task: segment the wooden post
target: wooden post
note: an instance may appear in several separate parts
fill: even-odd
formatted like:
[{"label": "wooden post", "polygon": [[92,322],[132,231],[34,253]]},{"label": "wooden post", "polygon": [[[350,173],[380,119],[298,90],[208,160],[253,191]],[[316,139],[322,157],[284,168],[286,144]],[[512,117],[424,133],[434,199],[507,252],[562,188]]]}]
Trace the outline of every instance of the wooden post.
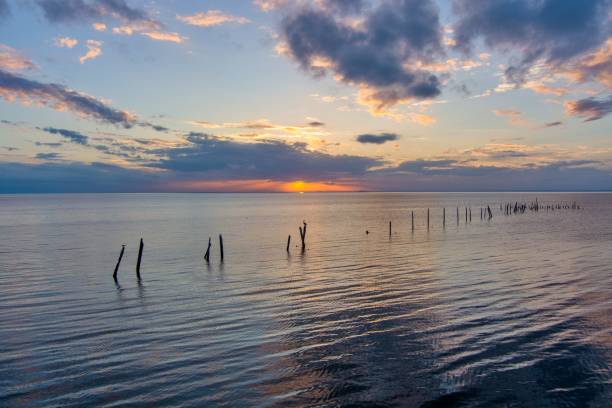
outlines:
[{"label": "wooden post", "polygon": [[122,247],[114,272],[113,277],[115,281],[117,280],[117,276],[119,267],[123,256],[124,254],[125,246],[127,245],[123,244]]},{"label": "wooden post", "polygon": [[221,258],[221,262],[223,262],[224,258],[224,254],[223,239],[221,234],[219,234],[220,253]]},{"label": "wooden post", "polygon": [[138,256],[137,263],[136,271],[138,280],[141,280],[140,269],[142,256],[144,245],[143,240],[141,237],[140,243]]},{"label": "wooden post", "polygon": [[291,239],[291,235],[289,235],[288,238],[287,242],[286,251],[289,252],[290,245]]},{"label": "wooden post", "polygon": [[456,211],[457,225],[459,225],[459,207],[457,207]]},{"label": "wooden post", "polygon": [[443,227],[445,227],[445,208],[443,208]]},{"label": "wooden post", "polygon": [[299,227],[300,234],[302,246],[302,250],[306,249],[305,248],[305,241],[307,225],[305,221],[303,221],[303,230],[302,227]]},{"label": "wooden post", "polygon": [[468,222],[468,210],[466,206],[465,211],[465,219],[467,225]]},{"label": "wooden post", "polygon": [[427,228],[429,231],[430,225],[430,211],[428,207],[427,212]]},{"label": "wooden post", "polygon": [[412,227],[412,231],[414,231],[414,211],[412,211],[411,215]]},{"label": "wooden post", "polygon": [[389,225],[389,237],[393,236],[392,235],[392,223],[390,220]]},{"label": "wooden post", "polygon": [[471,223],[472,218],[471,207],[469,209],[469,222]]},{"label": "wooden post", "polygon": [[209,263],[210,255],[211,241],[211,237],[209,237],[209,239],[207,249],[205,253],[204,258],[205,259],[207,263]]}]

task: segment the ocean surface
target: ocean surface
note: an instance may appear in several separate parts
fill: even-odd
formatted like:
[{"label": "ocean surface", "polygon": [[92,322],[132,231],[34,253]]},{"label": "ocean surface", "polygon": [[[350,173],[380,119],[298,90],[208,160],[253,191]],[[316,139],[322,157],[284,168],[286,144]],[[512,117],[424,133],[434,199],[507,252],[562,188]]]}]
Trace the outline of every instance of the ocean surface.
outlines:
[{"label": "ocean surface", "polygon": [[[273,407],[612,407],[612,194],[558,194],[554,193],[462,194],[345,193],[341,194],[165,194],[0,196],[0,407],[92,407],[96,406]],[[581,210],[561,209],[504,216],[499,203],[536,200],[542,205],[578,202]],[[139,238],[145,239],[140,282],[135,277]],[[112,276],[122,244],[127,244],[116,283]],[[306,250],[301,252],[298,227],[307,221]],[[494,218],[481,221],[480,208],[489,204]],[[209,265],[202,259],[210,236],[213,240]],[[225,261],[220,261],[218,235],[223,233]],[[465,206],[472,208],[472,222],[465,220]],[[287,235],[292,235],[290,252],[286,252]],[[442,208],[446,208],[446,224],[442,224]]]}]

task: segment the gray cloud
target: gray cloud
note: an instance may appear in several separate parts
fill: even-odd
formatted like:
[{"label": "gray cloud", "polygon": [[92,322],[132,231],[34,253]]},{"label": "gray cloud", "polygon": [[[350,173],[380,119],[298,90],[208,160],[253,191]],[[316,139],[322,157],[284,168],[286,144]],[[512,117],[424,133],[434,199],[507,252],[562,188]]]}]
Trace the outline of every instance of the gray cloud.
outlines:
[{"label": "gray cloud", "polygon": [[458,19],[454,28],[457,47],[468,52],[477,38],[482,38],[487,46],[501,51],[514,50],[520,54],[520,60],[507,69],[506,75],[509,80],[518,83],[522,82],[527,69],[533,65],[541,57],[553,66],[559,66],[571,59],[602,45],[610,34],[610,27],[608,19],[610,0],[476,0],[454,0],[453,10]]},{"label": "gray cloud", "polygon": [[127,112],[113,108],[93,97],[68,88],[62,85],[51,83],[43,83],[16,75],[0,69],[0,95],[8,101],[12,97],[26,101],[35,101],[58,110],[68,109],[74,113],[92,118],[109,124],[120,125],[127,128],[132,127],[135,123],[135,118]]},{"label": "gray cloud", "polygon": [[[440,94],[440,81],[432,73],[407,66],[406,61],[428,61],[442,52],[439,20],[437,7],[432,0],[390,0],[383,2],[376,8],[364,14],[363,30],[346,24],[339,15],[337,7],[325,8],[303,7],[292,9],[284,19],[282,25],[283,36],[293,56],[304,69],[316,75],[324,75],[329,68],[345,82],[369,87],[372,91],[371,99],[381,108],[392,105],[403,99],[414,98],[432,98]],[[315,62],[321,58],[331,63],[331,67],[322,67]],[[334,2],[338,5],[345,2]]]},{"label": "gray cloud", "polygon": [[59,147],[63,145],[63,143],[57,142],[37,142],[39,141],[35,142],[35,145],[40,147],[44,146],[45,147]]},{"label": "gray cloud", "polygon": [[131,7],[123,0],[37,0],[37,4],[41,7],[47,20],[54,22],[80,22],[84,20],[89,20],[98,19],[109,16],[126,21],[149,21],[147,13],[143,10]]},{"label": "gray cloud", "polygon": [[278,141],[265,141],[253,143],[240,143],[200,133],[192,133],[185,138],[188,142],[187,146],[153,150],[149,151],[162,157],[159,161],[153,162],[149,166],[184,173],[205,173],[221,178],[269,178],[279,180],[292,180],[296,179],[313,180],[362,175],[371,167],[382,164],[382,160],[364,157],[345,155],[332,155],[322,152],[310,151],[304,143],[289,144]]},{"label": "gray cloud", "polygon": [[554,122],[550,122],[545,124],[544,127],[547,128],[560,126],[564,123],[560,121],[556,121]]},{"label": "gray cloud", "polygon": [[54,152],[50,152],[48,153],[40,153],[36,154],[35,158],[37,159],[44,160],[57,160],[61,158],[63,156],[59,153]]},{"label": "gray cloud", "polygon": [[586,122],[598,120],[612,112],[612,95],[608,95],[601,98],[591,97],[575,101],[567,102],[565,106],[568,114],[584,118],[585,123]]},{"label": "gray cloud", "polygon": [[377,135],[373,134],[363,134],[359,135],[356,139],[359,143],[368,144],[383,144],[389,141],[394,141],[399,139],[399,136],[397,134],[389,133],[382,133]]},{"label": "gray cloud", "polygon": [[68,140],[73,143],[84,145],[88,145],[88,137],[78,132],[70,130],[64,129],[60,129],[51,127],[47,127],[42,129],[40,129],[46,132],[51,134],[60,135]]}]

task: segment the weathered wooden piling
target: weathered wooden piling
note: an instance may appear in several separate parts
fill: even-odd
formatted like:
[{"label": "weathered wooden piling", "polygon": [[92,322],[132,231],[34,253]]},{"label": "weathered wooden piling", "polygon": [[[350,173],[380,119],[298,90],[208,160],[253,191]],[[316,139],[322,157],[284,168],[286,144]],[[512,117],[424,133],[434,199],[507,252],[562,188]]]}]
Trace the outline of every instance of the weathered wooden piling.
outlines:
[{"label": "weathered wooden piling", "polygon": [[467,225],[468,219],[468,210],[466,206],[465,211],[465,221]]},{"label": "weathered wooden piling", "polygon": [[205,259],[207,263],[209,263],[210,257],[211,241],[211,237],[209,237],[209,239],[207,249],[205,253],[204,258]]},{"label": "weathered wooden piling", "polygon": [[392,223],[393,222],[389,221],[389,237],[393,236],[392,235]]},{"label": "weathered wooden piling", "polygon": [[288,235],[288,238],[286,247],[286,251],[289,252],[291,239],[291,235]]},{"label": "weathered wooden piling", "polygon": [[117,276],[119,267],[123,256],[124,255],[125,247],[127,245],[123,244],[122,247],[116,266],[114,270],[113,277],[115,281],[117,280]]},{"label": "weathered wooden piling", "polygon": [[456,211],[457,225],[459,225],[459,207],[457,207]]},{"label": "weathered wooden piling", "polygon": [[428,207],[427,212],[427,228],[429,231],[430,225],[430,211]]},{"label": "weathered wooden piling", "polygon": [[412,211],[411,216],[412,231],[414,231],[414,211]]},{"label": "weathered wooden piling", "polygon": [[301,242],[302,246],[302,250],[306,249],[305,248],[305,242],[307,225],[305,221],[303,221],[303,229],[301,226],[299,227]]},{"label": "weathered wooden piling", "polygon": [[137,262],[136,272],[138,280],[141,280],[141,276],[140,271],[142,256],[144,245],[143,240],[141,237],[139,248],[139,250]]},{"label": "weathered wooden piling", "polygon": [[443,227],[445,227],[445,217],[446,219],[445,214],[445,208],[443,208]]},{"label": "weathered wooden piling", "polygon": [[472,218],[471,207],[469,209],[469,222],[471,223]]},{"label": "weathered wooden piling", "polygon": [[223,239],[221,234],[219,234],[220,253],[221,261],[222,263],[224,259],[224,252]]}]

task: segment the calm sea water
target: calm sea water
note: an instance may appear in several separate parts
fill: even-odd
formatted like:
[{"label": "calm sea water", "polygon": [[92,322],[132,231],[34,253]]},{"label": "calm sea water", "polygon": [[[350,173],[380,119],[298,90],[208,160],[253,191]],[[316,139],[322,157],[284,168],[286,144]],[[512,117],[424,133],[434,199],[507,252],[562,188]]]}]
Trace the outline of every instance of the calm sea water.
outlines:
[{"label": "calm sea water", "polygon": [[[227,194],[0,196],[0,405],[4,407],[81,406],[253,406],[562,407],[611,406],[612,394],[612,194],[395,194]],[[584,209],[502,216],[499,202],[536,199],[541,203],[578,201]],[[140,285],[136,279],[135,266],[140,236],[145,242]],[[128,244],[116,284],[111,277],[122,243]],[[308,224],[306,252],[300,253],[298,227],[304,219]],[[490,204],[495,217],[488,222],[480,220],[480,206]],[[208,237],[214,237],[210,265],[202,260]],[[219,262],[218,233],[224,234],[225,262]],[[465,223],[464,206],[472,207],[472,223]],[[290,255],[285,250],[288,234],[293,235]],[[442,207],[447,207],[446,228],[442,227]],[[425,225],[427,207],[432,221],[428,232]],[[411,211],[415,212],[415,231],[411,230]],[[456,222],[456,206],[462,207],[460,221]],[[388,221],[393,221],[393,233],[389,238]]]}]

